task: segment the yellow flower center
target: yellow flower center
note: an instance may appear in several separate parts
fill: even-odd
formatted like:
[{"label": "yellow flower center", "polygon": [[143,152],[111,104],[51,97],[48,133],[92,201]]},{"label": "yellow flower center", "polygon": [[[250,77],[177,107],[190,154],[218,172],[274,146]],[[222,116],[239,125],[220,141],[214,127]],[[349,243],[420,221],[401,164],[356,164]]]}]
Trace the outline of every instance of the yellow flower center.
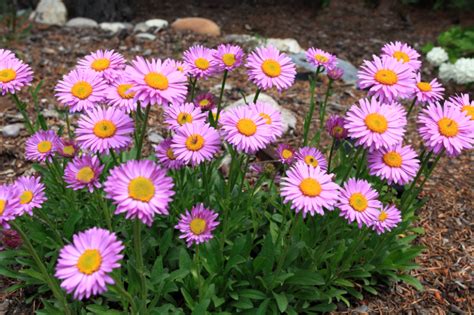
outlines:
[{"label": "yellow flower center", "polygon": [[88,166],[85,166],[78,171],[76,175],[76,179],[84,183],[90,183],[93,178],[94,178],[95,174],[92,168]]},{"label": "yellow flower center", "polygon": [[467,115],[471,117],[469,118],[472,120],[474,120],[474,106],[470,105],[465,105],[462,108],[462,110],[464,113],[465,111]]},{"label": "yellow flower center", "polygon": [[325,56],[320,54],[316,54],[314,57],[314,59],[322,63],[324,63],[328,62],[329,59]]},{"label": "yellow flower center", "polygon": [[261,115],[259,116],[266,120],[266,124],[270,124],[268,125],[272,124],[272,120],[270,116],[269,115],[264,113],[260,113],[259,115]]},{"label": "yellow flower center", "polygon": [[20,197],[20,204],[26,204],[30,203],[33,198],[33,194],[32,191],[27,190],[23,192]]},{"label": "yellow flower center", "polygon": [[134,85],[130,84],[121,84],[117,86],[117,91],[121,98],[124,99],[132,99],[135,95],[135,93],[133,92],[128,92],[128,90]]},{"label": "yellow flower center", "polygon": [[166,152],[167,157],[171,160],[175,160],[176,159],[176,155],[175,157],[173,150],[170,148],[168,148]]},{"label": "yellow flower center", "polygon": [[194,63],[195,63],[195,66],[201,70],[207,70],[209,68],[210,64],[210,63],[207,59],[200,57],[201,58],[197,58]]},{"label": "yellow flower center", "polygon": [[343,133],[343,128],[340,126],[335,126],[334,128],[333,126],[332,133],[336,136],[341,136]]},{"label": "yellow flower center", "polygon": [[0,215],[2,215],[6,207],[6,200],[0,199]]},{"label": "yellow flower center", "polygon": [[390,152],[385,153],[383,157],[383,160],[385,164],[391,167],[395,167],[397,168],[401,167],[402,163],[402,157],[399,153],[394,151],[390,151]]},{"label": "yellow flower center", "polygon": [[363,212],[367,209],[368,205],[368,201],[364,195],[360,193],[355,193],[353,194],[352,194],[349,200],[349,202],[352,208],[357,211],[359,212]]},{"label": "yellow flower center", "polygon": [[432,88],[429,82],[418,82],[417,85],[418,89],[423,92],[429,92],[433,89]]},{"label": "yellow flower center", "polygon": [[107,69],[110,65],[110,60],[106,58],[98,58],[91,64],[91,68],[95,70],[96,71],[103,71]]},{"label": "yellow flower center", "polygon": [[73,145],[68,145],[63,147],[63,153],[66,155],[72,155],[70,156],[74,155],[75,151],[75,149]]},{"label": "yellow flower center", "polygon": [[247,118],[243,118],[238,121],[237,126],[238,131],[243,135],[247,136],[251,136],[255,134],[257,130],[257,127],[253,120]]},{"label": "yellow flower center", "polygon": [[292,151],[287,149],[283,149],[282,153],[282,157],[285,159],[288,159],[292,157],[293,156],[293,152]]},{"label": "yellow flower center", "polygon": [[388,123],[386,119],[383,115],[376,113],[372,113],[367,115],[365,119],[365,123],[368,129],[372,131],[380,134],[385,132],[388,128]]},{"label": "yellow flower center", "polygon": [[45,140],[38,143],[37,148],[40,153],[48,153],[52,148],[52,143],[49,141]]},{"label": "yellow flower center", "polygon": [[393,85],[397,83],[398,79],[397,75],[394,71],[390,70],[383,69],[377,71],[374,77],[375,80],[380,83],[386,85]]},{"label": "yellow flower center", "polygon": [[301,181],[301,182],[299,186],[300,190],[304,196],[313,197],[319,196],[322,190],[320,183],[316,180],[312,178],[306,178]]},{"label": "yellow flower center", "polygon": [[203,100],[199,101],[199,105],[202,107],[204,107],[208,106],[210,102],[208,101],[210,100],[205,99],[201,99]]},{"label": "yellow flower center", "polygon": [[15,79],[17,75],[16,71],[12,69],[2,69],[4,70],[0,70],[0,82],[5,83],[7,83]]},{"label": "yellow flower center", "polygon": [[116,131],[116,127],[114,123],[112,121],[108,120],[101,120],[95,124],[94,129],[93,127],[93,132],[97,137],[102,138],[109,138],[115,135]]},{"label": "yellow flower center", "polygon": [[307,155],[304,160],[306,164],[313,167],[317,167],[318,165],[318,163],[317,159],[316,159],[312,156],[311,155]]},{"label": "yellow flower center", "polygon": [[203,233],[206,229],[207,228],[207,224],[205,220],[200,218],[194,218],[190,223],[190,229],[194,235],[199,235]]},{"label": "yellow flower center", "polygon": [[99,270],[100,267],[102,262],[102,257],[100,253],[97,249],[86,249],[79,258],[77,263],[77,267],[80,272],[87,275],[90,275],[94,273]]},{"label": "yellow flower center", "polygon": [[236,55],[231,53],[227,53],[222,56],[222,59],[225,65],[231,67],[229,66],[233,66],[236,61],[235,56]]},{"label": "yellow flower center", "polygon": [[87,98],[92,94],[93,90],[91,84],[85,81],[79,81],[75,83],[71,89],[71,91],[72,95],[82,100],[86,99]]},{"label": "yellow flower center", "polygon": [[129,197],[135,200],[146,202],[148,202],[154,197],[155,193],[155,187],[153,183],[150,179],[143,177],[137,177],[130,181],[128,187]]},{"label": "yellow flower center", "polygon": [[192,134],[194,135],[190,135],[186,140],[185,144],[187,149],[191,151],[197,151],[201,149],[204,145],[204,139],[201,135],[197,134]]},{"label": "yellow flower center", "polygon": [[179,125],[184,125],[186,123],[191,123],[193,121],[193,117],[189,113],[181,112],[176,119]]},{"label": "yellow flower center", "polygon": [[378,220],[382,222],[386,220],[388,216],[388,214],[386,212],[382,211],[381,211],[378,217]]},{"label": "yellow flower center", "polygon": [[177,70],[181,72],[184,72],[184,68],[181,66],[177,66]]},{"label": "yellow flower center", "polygon": [[401,51],[397,51],[393,53],[393,57],[397,59],[399,61],[403,61],[401,62],[406,63],[410,61],[410,60],[409,56],[405,53]]},{"label": "yellow flower center", "polygon": [[444,136],[449,137],[453,137],[457,135],[458,133],[458,126],[457,122],[449,118],[445,117],[438,121],[438,128],[440,133]]},{"label": "yellow flower center", "polygon": [[262,71],[268,76],[274,78],[274,77],[278,77],[281,73],[281,68],[280,64],[276,61],[272,59],[268,59],[264,61],[261,66]]},{"label": "yellow flower center", "polygon": [[144,79],[146,84],[151,87],[155,89],[162,90],[166,90],[168,87],[169,81],[168,83],[168,78],[164,75],[160,73],[154,72],[148,72],[150,73],[146,74]]}]

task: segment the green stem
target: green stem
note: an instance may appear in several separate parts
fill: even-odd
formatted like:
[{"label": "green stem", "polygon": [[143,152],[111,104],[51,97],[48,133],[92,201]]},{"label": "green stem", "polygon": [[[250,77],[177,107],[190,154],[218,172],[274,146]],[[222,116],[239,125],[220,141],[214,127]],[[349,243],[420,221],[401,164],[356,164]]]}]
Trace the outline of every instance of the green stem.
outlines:
[{"label": "green stem", "polygon": [[190,101],[193,102],[195,94],[195,90],[197,81],[197,76],[196,78],[192,78],[190,79],[191,81],[191,91],[190,95],[191,97]]},{"label": "green stem", "polygon": [[66,110],[65,117],[67,129],[67,134],[68,132],[69,139],[73,139],[74,138],[72,132],[70,125],[69,113],[67,109]]},{"label": "green stem", "polygon": [[143,302],[146,303],[147,294],[146,281],[144,273],[144,267],[142,250],[141,231],[141,221],[137,218],[134,223],[133,230],[134,237],[135,257],[137,268],[137,272],[140,278],[140,295]]},{"label": "green stem", "polygon": [[198,243],[196,246],[195,258],[196,258],[197,277],[198,295],[198,299],[199,303],[201,301],[202,293],[202,285],[201,272],[200,253],[199,249],[200,247]]},{"label": "green stem", "polygon": [[330,79],[328,85],[325,95],[324,101],[320,112],[320,127],[321,133],[324,126],[324,120],[326,112],[326,108],[329,96],[332,88],[333,81],[334,80]]},{"label": "green stem", "polygon": [[56,299],[63,305],[64,311],[66,315],[72,314],[68,306],[67,301],[60,288],[56,280],[51,276],[47,270],[45,265],[32,244],[29,239],[25,232],[21,229],[20,225],[13,221],[11,224],[18,232],[21,236],[26,247],[28,251],[33,258],[48,285],[52,291]]},{"label": "green stem", "polygon": [[328,162],[328,167],[327,171],[329,174],[331,170],[331,166],[333,154],[335,146],[336,140],[334,137],[332,140]]},{"label": "green stem", "polygon": [[150,111],[151,107],[151,104],[148,104],[145,111],[145,115],[143,120],[142,125],[141,131],[137,142],[137,148],[136,159],[138,160],[141,158],[142,150],[143,143],[147,127],[147,124]]},{"label": "green stem", "polygon": [[406,202],[410,199],[411,199],[411,195],[415,193],[414,190],[416,184],[423,172],[425,168],[433,153],[430,151],[424,158],[422,161],[420,168],[417,173],[413,181],[407,190],[407,195],[405,199],[402,199],[401,204],[402,211],[405,207]]},{"label": "green stem", "polygon": [[365,150],[364,149],[361,145],[357,150],[353,158],[351,159],[350,160],[350,166],[344,175],[342,180],[341,183],[344,183],[347,179],[352,169],[352,164],[353,161],[357,161],[357,159],[361,151]]},{"label": "green stem", "polygon": [[33,134],[35,131],[35,129],[32,124],[30,118],[29,120],[28,114],[26,111],[26,105],[20,101],[17,95],[15,94],[10,94],[12,98],[15,103],[17,108],[20,112],[23,118],[26,125],[27,131],[28,129],[29,134]]},{"label": "green stem", "polygon": [[58,231],[55,224],[50,220],[46,213],[43,212],[41,207],[39,207],[34,209],[34,213],[46,223],[49,229],[54,231],[54,234],[57,241],[60,245],[64,245],[64,243],[61,236]]},{"label": "green stem", "polygon": [[407,112],[407,119],[409,118],[410,114],[412,111],[416,102],[416,97],[415,97],[412,102]]},{"label": "green stem", "polygon": [[110,154],[112,158],[114,166],[115,165],[120,164],[120,160],[117,156],[112,148],[110,150]]},{"label": "green stem", "polygon": [[131,314],[138,314],[133,298],[125,289],[122,282],[120,278],[116,276],[112,276],[115,282],[114,288],[117,292],[122,298],[122,302],[125,301],[128,303],[122,303],[126,306],[124,308],[127,312],[128,310],[128,305],[129,303],[132,307],[133,313]]},{"label": "green stem", "polygon": [[[215,127],[217,124],[222,107],[221,107],[225,85],[228,74],[228,70],[224,70],[224,73],[221,88],[217,106],[217,109],[216,118],[213,125]],[[211,115],[212,117],[212,112]]]},{"label": "green stem", "polygon": [[99,205],[101,205],[103,212],[104,217],[106,222],[107,228],[111,231],[112,231],[112,227],[111,218],[107,202],[102,196],[99,190],[96,190],[96,198],[98,202]]},{"label": "green stem", "polygon": [[260,94],[261,90],[258,88],[257,88],[254,99],[253,98],[253,103],[256,103]]},{"label": "green stem", "polygon": [[311,93],[310,102],[310,106],[308,114],[305,118],[304,124],[303,145],[304,146],[306,146],[308,142],[308,138],[309,130],[311,122],[313,116],[316,103],[315,97],[315,93],[316,83],[321,69],[318,65],[314,78],[310,78],[310,95]]}]

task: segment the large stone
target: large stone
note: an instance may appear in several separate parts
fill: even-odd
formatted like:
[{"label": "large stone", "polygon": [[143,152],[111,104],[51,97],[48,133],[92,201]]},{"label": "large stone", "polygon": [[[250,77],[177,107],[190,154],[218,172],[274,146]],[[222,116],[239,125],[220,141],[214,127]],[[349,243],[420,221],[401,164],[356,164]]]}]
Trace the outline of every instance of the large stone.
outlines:
[{"label": "large stone", "polygon": [[145,24],[148,28],[147,31],[151,29],[152,29],[156,32],[157,32],[168,27],[169,24],[168,21],[161,19],[150,19],[145,22]]},{"label": "large stone", "polygon": [[290,38],[281,39],[279,38],[268,38],[266,42],[267,45],[271,45],[280,50],[281,51],[296,54],[303,52],[304,52],[304,50],[299,44],[296,39]]},{"label": "large stone", "polygon": [[220,36],[220,27],[216,23],[211,20],[203,18],[195,17],[190,17],[186,18],[180,18],[176,20],[176,21],[172,23],[171,28],[176,31],[190,31],[198,34],[212,36]]},{"label": "large stone", "polygon": [[246,34],[229,34],[224,37],[224,41],[227,42],[231,42],[241,44],[247,44],[251,46],[256,46],[260,45],[261,42],[257,37]]},{"label": "large stone", "polygon": [[91,19],[82,17],[75,17],[77,18],[70,19],[66,24],[67,27],[76,28],[95,28],[99,27],[98,23],[95,21]]},{"label": "large stone", "polygon": [[148,40],[152,41],[156,39],[156,36],[152,34],[148,33],[139,33],[134,36],[138,39],[144,40]]},{"label": "large stone", "polygon": [[24,124],[22,123],[17,123],[13,124],[7,125],[2,128],[2,133],[4,137],[17,137],[19,134],[22,128],[24,128]]},{"label": "large stone", "polygon": [[164,139],[163,136],[155,131],[152,131],[148,133],[148,141],[150,141],[152,143],[157,144],[161,143]]},{"label": "large stone", "polygon": [[64,4],[61,0],[41,0],[38,4],[35,11],[33,13],[32,17],[35,22],[44,24],[53,25],[57,25],[61,26],[66,23],[67,15],[67,10]]},{"label": "large stone", "polygon": [[147,32],[149,28],[146,24],[145,22],[142,22],[138,23],[134,26],[133,31],[135,33],[145,33]]},{"label": "large stone", "polygon": [[113,34],[115,34],[119,32],[124,29],[129,29],[133,28],[133,25],[128,23],[114,22],[104,22],[99,25],[102,30],[107,31]]}]

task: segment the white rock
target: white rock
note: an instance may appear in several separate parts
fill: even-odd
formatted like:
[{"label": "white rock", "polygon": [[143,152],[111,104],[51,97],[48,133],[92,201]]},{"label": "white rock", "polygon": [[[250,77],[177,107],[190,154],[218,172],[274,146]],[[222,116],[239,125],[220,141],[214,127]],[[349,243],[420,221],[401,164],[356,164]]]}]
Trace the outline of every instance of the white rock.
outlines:
[{"label": "white rock", "polygon": [[260,44],[259,43],[259,39],[258,39],[254,36],[253,36],[246,34],[229,34],[224,37],[224,41],[229,42],[231,42],[243,44],[250,43],[254,45]]},{"label": "white rock", "polygon": [[152,34],[148,33],[139,33],[135,35],[136,38],[144,40],[150,40],[152,41],[156,39],[156,36]]},{"label": "white rock", "polygon": [[134,26],[133,31],[135,33],[144,33],[148,31],[149,27],[147,26],[145,22],[142,22],[138,23]]},{"label": "white rock", "polygon": [[427,59],[429,63],[435,66],[439,66],[444,63],[448,61],[448,55],[446,51],[441,47],[433,47],[427,54]]},{"label": "white rock", "polygon": [[59,113],[55,110],[49,109],[45,109],[42,111],[42,115],[46,118],[57,118],[59,117]]},{"label": "white rock", "polygon": [[104,23],[100,23],[99,25],[102,30],[107,31],[113,34],[117,33],[124,29],[129,29],[134,26],[128,23],[114,22],[102,22]]},{"label": "white rock", "polygon": [[61,0],[41,0],[38,4],[35,11],[33,12],[32,17],[34,21],[39,23],[51,25],[58,25],[63,26],[66,22],[67,14],[67,10],[64,4]]},{"label": "white rock", "polygon": [[19,135],[20,131],[20,130],[24,128],[24,124],[22,123],[17,123],[13,124],[7,125],[2,128],[2,133],[4,137],[16,137]]},{"label": "white rock", "polygon": [[148,133],[148,140],[152,143],[157,144],[161,143],[164,139],[163,136],[158,133],[154,131],[150,131],[152,132]]},{"label": "white rock", "polygon": [[292,53],[296,54],[304,51],[304,50],[299,44],[296,39],[290,38],[281,39],[277,38],[268,38],[266,42],[267,45],[271,45],[280,50],[285,52]]},{"label": "white rock", "polygon": [[82,17],[77,17],[72,19],[71,19],[66,23],[66,27],[77,28],[95,28],[99,27],[98,23],[95,21],[91,19]]},{"label": "white rock", "polygon": [[[260,93],[258,100],[267,103],[280,112],[282,116],[283,130],[284,133],[288,132],[291,129],[295,129],[297,121],[296,116],[293,112],[280,106],[272,97],[264,93]],[[243,98],[228,106],[226,109],[228,109],[244,105],[246,104]],[[252,94],[245,97],[248,102],[252,102],[256,94]]]},{"label": "white rock", "polygon": [[145,22],[145,24],[148,28],[147,31],[152,28],[155,29],[155,32],[159,31],[168,27],[169,24],[168,21],[161,19],[150,19]]},{"label": "white rock", "polygon": [[[217,84],[212,87],[211,87],[210,91],[213,93],[217,94],[220,93],[221,88],[221,84]],[[233,88],[231,84],[226,83],[224,87],[224,90],[231,90]]]}]

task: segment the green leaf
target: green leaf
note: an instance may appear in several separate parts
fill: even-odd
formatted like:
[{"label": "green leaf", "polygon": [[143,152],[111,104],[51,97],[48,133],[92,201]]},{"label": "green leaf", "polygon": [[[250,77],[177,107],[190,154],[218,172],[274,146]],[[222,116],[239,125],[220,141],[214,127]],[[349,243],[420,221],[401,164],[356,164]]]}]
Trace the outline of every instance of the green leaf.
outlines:
[{"label": "green leaf", "polygon": [[267,310],[270,299],[265,299],[260,305],[257,310],[256,315],[265,315],[267,314]]},{"label": "green leaf", "polygon": [[319,273],[301,270],[294,273],[296,274],[285,281],[285,283],[293,285],[306,285],[310,286],[319,285],[324,285],[325,283],[324,279]]},{"label": "green leaf", "polygon": [[179,265],[180,269],[185,270],[190,270],[192,265],[192,261],[186,249],[182,247],[180,250],[179,257]]},{"label": "green leaf", "polygon": [[248,298],[252,299],[261,300],[265,299],[267,297],[266,294],[258,290],[252,289],[245,289],[239,291],[239,296]]},{"label": "green leaf", "polygon": [[423,287],[419,280],[409,275],[399,275],[398,277],[404,282],[414,287],[419,291],[423,291]]},{"label": "green leaf", "polygon": [[285,294],[280,294],[273,292],[272,292],[275,299],[277,303],[277,305],[280,311],[280,312],[284,313],[287,308],[288,304],[288,302],[287,298]]}]

